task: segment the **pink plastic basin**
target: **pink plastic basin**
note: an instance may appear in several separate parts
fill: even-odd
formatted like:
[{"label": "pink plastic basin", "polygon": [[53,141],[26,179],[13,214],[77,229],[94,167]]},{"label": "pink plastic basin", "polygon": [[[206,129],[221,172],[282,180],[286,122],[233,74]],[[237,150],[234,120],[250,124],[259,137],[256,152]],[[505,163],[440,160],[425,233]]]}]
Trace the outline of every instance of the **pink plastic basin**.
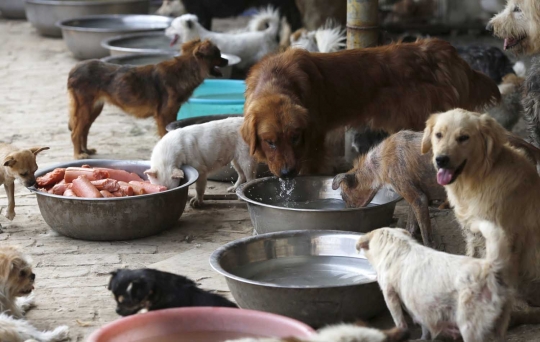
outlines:
[{"label": "pink plastic basin", "polygon": [[313,329],[301,322],[282,316],[258,311],[230,308],[194,307],[192,308],[179,308],[154,311],[122,318],[106,325],[95,332],[89,337],[88,342],[131,342],[146,341],[159,342],[163,341],[188,342],[221,342],[234,336],[234,338],[257,336],[264,337],[308,337],[314,333]]}]

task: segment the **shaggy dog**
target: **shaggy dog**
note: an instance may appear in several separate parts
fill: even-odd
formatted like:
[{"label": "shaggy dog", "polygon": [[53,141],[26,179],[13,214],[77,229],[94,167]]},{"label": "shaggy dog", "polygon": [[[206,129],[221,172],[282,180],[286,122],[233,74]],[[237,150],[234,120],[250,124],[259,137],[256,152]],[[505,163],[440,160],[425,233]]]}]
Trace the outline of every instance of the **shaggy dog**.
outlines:
[{"label": "shaggy dog", "polygon": [[219,68],[227,65],[227,60],[221,57],[219,49],[209,41],[195,40],[182,45],[182,55],[154,65],[136,66],[123,66],[107,63],[97,60],[92,60],[79,63],[70,71],[68,79],[68,90],[71,101],[69,124],[74,151],[74,159],[84,159],[97,151],[87,148],[87,138],[91,125],[100,114],[105,101],[119,107],[126,112],[138,118],[155,117],[158,127],[158,132],[162,137],[166,132],[165,126],[175,120],[181,104],[188,100],[195,88],[201,84],[208,75],[221,76]]},{"label": "shaggy dog", "polygon": [[478,229],[487,241],[487,251],[485,259],[480,259],[449,254],[425,247],[416,242],[406,230],[395,228],[381,228],[366,234],[358,240],[357,249],[362,250],[377,273],[377,280],[383,293],[388,308],[397,327],[408,328],[402,305],[411,316],[414,321],[422,326],[422,339],[436,339],[438,335],[462,336],[464,342],[484,342],[493,334],[499,341],[503,341],[507,329],[512,306],[512,290],[508,285],[506,273],[510,251],[503,230],[488,221],[475,222],[471,228]]},{"label": "shaggy dog", "polygon": [[346,32],[343,27],[334,23],[333,21],[329,20],[326,24],[313,31],[308,31],[305,29],[300,29],[291,35],[290,40],[291,47],[304,49],[310,52],[320,52],[324,53],[335,52],[342,50],[346,47]]},{"label": "shaggy dog", "polygon": [[199,177],[196,183],[196,196],[190,200],[190,206],[195,207],[202,207],[208,174],[231,163],[238,174],[238,181],[226,191],[234,192],[238,186],[246,181],[250,181],[256,178],[257,162],[249,155],[249,148],[240,136],[239,129],[243,121],[243,117],[232,117],[226,119],[213,121],[201,124],[193,125],[174,130],[163,137],[154,147],[151,158],[151,169],[146,171],[151,183],[163,185],[170,189],[178,186],[183,177],[183,173],[180,167],[184,165],[190,165],[199,171]]},{"label": "shaggy dog", "polygon": [[52,331],[41,332],[24,320],[24,314],[33,304],[34,299],[31,293],[34,288],[35,275],[32,271],[31,260],[18,249],[10,246],[0,247],[0,341],[13,342],[24,342],[32,339],[43,342],[61,341],[68,338],[69,330],[67,326],[61,326]]},{"label": "shaggy dog", "polygon": [[[511,250],[510,268],[512,272],[510,281],[518,287],[518,293],[532,305],[540,306],[540,297],[538,293],[540,273],[540,210],[540,178],[534,166],[523,153],[506,144],[508,137],[507,132],[492,118],[486,114],[482,115],[457,109],[445,113],[431,116],[427,122],[422,143],[422,154],[433,150],[433,162],[437,170],[437,182],[445,187],[450,204],[453,206],[456,217],[463,229],[466,239],[468,256],[483,256],[485,249],[484,239],[471,231],[471,224],[477,220],[484,219],[494,222],[505,231]],[[540,323],[540,311],[531,317]]]},{"label": "shaggy dog", "polygon": [[207,292],[197,287],[196,283],[189,279],[183,276],[151,269],[140,269],[134,270],[121,269],[111,272],[112,276],[109,282],[108,288],[113,294],[117,303],[117,307],[116,312],[122,316],[127,316],[135,314],[144,308],[149,311],[180,307],[208,306],[219,307],[237,307],[237,305],[219,295]]},{"label": "shaggy dog", "polygon": [[303,339],[291,337],[285,338],[244,338],[236,340],[230,340],[225,342],[400,342],[408,340],[409,334],[408,330],[398,328],[382,331],[377,329],[351,324],[339,324],[320,329],[316,334],[308,338],[303,338]]},{"label": "shaggy dog", "polygon": [[458,107],[473,109],[491,104],[501,99],[497,85],[486,76],[471,69],[450,44],[441,40],[434,39],[405,44],[396,44],[374,48],[347,50],[334,53],[311,53],[301,49],[290,49],[282,54],[268,57],[252,68],[246,82],[245,120],[240,133],[250,147],[250,153],[268,165],[274,175],[284,178],[291,178],[299,173],[306,174],[318,173],[323,164],[325,135],[330,131],[348,125],[366,125],[392,133],[404,129],[423,130],[425,120],[431,113]]},{"label": "shaggy dog", "polygon": [[424,244],[432,247],[431,222],[429,214],[429,202],[435,200],[446,200],[446,194],[444,188],[436,182],[436,173],[431,163],[432,155],[421,155],[420,150],[422,138],[422,133],[407,131],[401,131],[386,139],[367,154],[359,158],[354,168],[347,173],[337,175],[334,179],[332,187],[336,191],[340,186],[343,198],[349,207],[363,207],[369,204],[381,187],[388,186],[403,197],[410,205],[413,213],[409,216],[408,225],[409,232],[413,233],[418,222]]},{"label": "shaggy dog", "polygon": [[269,7],[256,15],[250,20],[247,31],[236,33],[221,33],[209,31],[202,26],[199,22],[198,17],[192,14],[186,14],[173,20],[169,28],[166,29],[165,34],[172,39],[170,44],[174,44],[178,41],[185,42],[195,39],[208,39],[214,43],[220,49],[222,53],[235,55],[241,58],[241,62],[235,66],[240,69],[247,69],[269,53],[277,52],[279,47],[280,17],[278,11]]}]

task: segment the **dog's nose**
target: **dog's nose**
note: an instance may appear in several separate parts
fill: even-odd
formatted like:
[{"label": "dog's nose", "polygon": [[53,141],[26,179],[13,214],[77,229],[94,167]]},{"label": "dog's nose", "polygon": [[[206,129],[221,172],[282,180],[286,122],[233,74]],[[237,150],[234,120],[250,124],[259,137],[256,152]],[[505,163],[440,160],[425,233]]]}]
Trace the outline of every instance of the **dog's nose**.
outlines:
[{"label": "dog's nose", "polygon": [[30,278],[32,281],[35,280],[36,277],[34,273],[32,273],[30,277]]},{"label": "dog's nose", "polygon": [[35,185],[36,184],[36,180],[35,179],[25,182],[25,186],[27,187],[31,187]]},{"label": "dog's nose", "polygon": [[493,24],[491,22],[487,22],[489,23],[487,24],[485,29],[490,32],[494,31],[493,30]]},{"label": "dog's nose", "polygon": [[295,169],[291,168],[284,168],[280,170],[280,178],[291,178],[295,177],[297,173]]},{"label": "dog's nose", "polygon": [[447,167],[449,165],[450,159],[448,156],[444,155],[440,156],[437,156],[435,159],[436,163],[438,167],[443,168]]}]

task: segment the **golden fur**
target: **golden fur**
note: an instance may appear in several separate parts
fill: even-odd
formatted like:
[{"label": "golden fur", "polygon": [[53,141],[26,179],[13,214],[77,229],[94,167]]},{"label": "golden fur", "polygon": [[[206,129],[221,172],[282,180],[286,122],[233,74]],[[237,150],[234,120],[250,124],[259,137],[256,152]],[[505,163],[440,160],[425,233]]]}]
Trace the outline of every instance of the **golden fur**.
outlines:
[{"label": "golden fur", "polygon": [[0,247],[0,313],[5,312],[12,316],[19,318],[23,318],[23,310],[17,303],[16,298],[30,294],[34,287],[34,282],[35,276],[32,272],[31,262],[30,258],[25,255],[17,248],[10,246]]},{"label": "golden fur", "polygon": [[324,144],[325,136],[329,131],[345,126],[366,125],[392,133],[404,129],[423,130],[425,120],[431,113],[458,107],[472,109],[481,107],[500,100],[500,93],[496,84],[485,75],[472,70],[449,43],[436,39],[428,39],[411,43],[395,44],[373,48],[349,50],[332,53],[311,53],[298,49],[291,49],[281,54],[268,57],[253,67],[246,81],[245,122],[241,129],[241,134],[250,147],[250,151],[261,161],[266,162],[273,173],[284,178],[296,176],[299,172],[306,174],[318,173],[322,165],[321,160],[325,154]]}]

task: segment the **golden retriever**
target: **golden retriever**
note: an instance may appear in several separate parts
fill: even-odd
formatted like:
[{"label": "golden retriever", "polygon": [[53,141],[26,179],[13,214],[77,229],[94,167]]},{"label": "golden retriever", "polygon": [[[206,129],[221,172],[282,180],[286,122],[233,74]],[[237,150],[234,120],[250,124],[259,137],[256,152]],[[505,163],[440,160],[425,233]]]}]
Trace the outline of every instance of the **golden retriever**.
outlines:
[{"label": "golden retriever", "polygon": [[496,84],[485,75],[472,70],[449,43],[436,39],[428,39],[411,43],[395,44],[373,48],[350,50],[331,53],[312,53],[299,49],[291,49],[281,54],[267,57],[252,68],[246,82],[245,121],[241,129],[241,134],[250,147],[250,153],[267,164],[274,175],[284,178],[291,178],[299,173],[306,174],[318,173],[323,166],[325,136],[329,131],[348,125],[354,126],[367,125],[391,133],[404,129],[423,130],[426,118],[432,113],[458,107],[472,110],[499,101],[500,93]]},{"label": "golden retriever", "polygon": [[[482,237],[470,231],[471,223],[479,219],[492,221],[505,230],[512,252],[510,263],[511,279],[528,302],[536,307],[540,305],[539,285],[540,269],[540,209],[540,178],[534,166],[522,151],[515,149],[507,144],[508,134],[490,115],[474,113],[461,109],[456,109],[440,114],[432,115],[427,121],[421,148],[423,154],[433,150],[433,162],[437,170],[437,182],[445,187],[450,204],[454,207],[456,216],[465,233],[467,245],[467,256],[483,256],[485,249],[485,243]],[[540,310],[534,320],[540,323]]]}]

